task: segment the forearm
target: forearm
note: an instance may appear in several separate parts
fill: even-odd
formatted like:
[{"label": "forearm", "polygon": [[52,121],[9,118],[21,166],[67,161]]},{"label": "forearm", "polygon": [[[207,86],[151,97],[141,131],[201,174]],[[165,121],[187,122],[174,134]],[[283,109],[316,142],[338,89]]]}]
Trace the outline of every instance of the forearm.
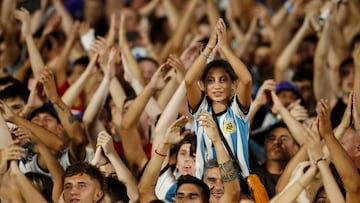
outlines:
[{"label": "forearm", "polygon": [[285,169],[278,180],[278,181],[275,188],[276,194],[280,193],[286,186],[289,182],[291,178],[291,176],[293,172],[296,168],[299,163],[308,159],[307,148],[307,146],[305,145],[300,148],[300,149],[292,159],[291,157],[291,159],[286,166]]},{"label": "forearm", "polygon": [[280,110],[280,115],[281,115],[283,120],[288,127],[292,135],[296,141],[299,145],[302,145],[306,143],[306,137],[309,136],[305,133],[306,131],[306,130],[302,124],[292,116],[288,110],[284,107]]},{"label": "forearm", "polygon": [[298,31],[294,37],[282,52],[278,58],[276,62],[275,67],[274,77],[277,82],[284,80],[290,80],[290,77],[288,72],[291,61],[292,56],[296,53],[302,41],[306,34],[306,29],[305,27],[301,27]]},{"label": "forearm", "polygon": [[6,123],[3,117],[0,112],[0,141],[1,139],[0,145],[0,149],[4,148],[12,141],[12,137],[10,133]]},{"label": "forearm", "polygon": [[73,146],[79,150],[82,150],[79,148],[85,148],[86,144],[86,138],[84,133],[81,127],[80,121],[76,119],[76,118],[71,112],[70,108],[60,99],[59,98],[55,100],[51,98],[48,99],[50,99],[52,103],[65,130],[70,139]]},{"label": "forearm", "polygon": [[101,113],[104,107],[108,93],[109,93],[109,87],[111,82],[109,78],[105,76],[104,75],[103,79],[89,103],[84,113],[83,119],[83,123],[90,124],[94,122],[99,119]]},{"label": "forearm", "polygon": [[41,127],[34,123],[26,119],[16,115],[10,120],[8,121],[12,122],[16,124],[24,126],[26,128],[30,129],[33,133],[44,145],[58,153],[60,153],[63,149],[64,148],[64,144],[61,138],[42,127]]},{"label": "forearm", "polygon": [[169,150],[169,146],[168,144],[160,143],[156,151],[159,153],[154,153],[149,162],[143,174],[138,186],[140,195],[140,201],[143,202],[148,202],[157,198],[155,194],[155,187],[160,173],[161,167],[163,164],[165,158],[166,157],[161,155],[167,155]]},{"label": "forearm", "polygon": [[89,79],[90,76],[91,78],[91,74],[87,71],[85,70],[77,80],[68,88],[62,96],[61,99],[67,106],[72,106],[78,95],[83,91],[86,84]]},{"label": "forearm", "polygon": [[63,29],[67,35],[70,33],[71,33],[71,29],[73,24],[73,20],[71,16],[64,6],[61,0],[55,0],[53,4],[54,4],[55,9],[60,15],[62,19],[61,20],[61,24]]},{"label": "forearm", "polygon": [[63,170],[63,169],[56,158],[55,158],[45,146],[40,146],[39,148],[39,152],[43,158],[45,162],[46,166],[50,173],[52,177],[53,181],[52,199],[56,202],[59,198],[62,192],[63,186],[62,176],[64,171]]},{"label": "forearm", "polygon": [[341,177],[347,191],[356,192],[358,193],[360,190],[360,176],[359,176],[356,168],[353,162],[341,145],[335,138],[333,135],[325,135],[324,138],[330,152],[331,157],[334,164],[340,176]]},{"label": "forearm", "polygon": [[36,80],[38,80],[39,74],[39,72],[43,69],[45,65],[40,53],[36,46],[32,36],[30,34],[26,36],[25,36],[27,48],[28,48],[29,57],[32,70],[34,76]]},{"label": "forearm", "polygon": [[[161,90],[160,94],[158,94],[157,101],[158,104],[161,109],[164,109],[166,105],[167,105],[169,101],[172,97],[174,93],[178,87],[179,85],[177,81],[176,76],[173,75],[170,80],[171,81],[168,81],[165,87]],[[161,111],[160,112],[161,114]]]},{"label": "forearm", "polygon": [[319,161],[317,165],[320,172],[323,184],[327,195],[329,200],[332,202],[340,202],[338,203],[345,202],[339,187],[334,177],[331,172],[327,162],[325,161]]},{"label": "forearm", "polygon": [[330,46],[330,30],[331,28],[329,22],[326,22],[323,29],[320,39],[317,44],[314,59],[314,92],[316,100],[320,100],[322,98],[326,98],[330,100],[331,102],[332,96],[330,95],[333,91],[328,89],[324,89],[324,87],[331,87],[327,67],[328,67],[327,58],[329,52]]},{"label": "forearm", "polygon": [[182,82],[173,96],[169,102],[166,106],[155,128],[155,131],[152,146],[152,154],[154,154],[154,150],[156,149],[158,144],[163,140],[165,135],[165,130],[163,129],[166,129],[175,121],[177,117],[179,112],[179,108],[185,100],[186,91],[185,87],[184,82]]},{"label": "forearm", "polygon": [[212,0],[206,0],[206,13],[209,19],[210,25],[211,27],[215,27],[219,18],[220,18],[219,12],[216,6],[214,1]]},{"label": "forearm", "polygon": [[155,90],[148,85],[143,89],[143,90],[140,95],[138,95],[134,102],[133,102],[125,113],[124,117],[128,118],[127,119],[123,119],[121,125],[126,128],[136,125],[136,123],[137,123],[149,100],[155,91]]},{"label": "forearm", "polygon": [[162,4],[164,7],[166,11],[166,15],[169,21],[169,24],[172,30],[175,30],[178,23],[178,21],[179,15],[177,10],[172,1],[173,0],[162,0]]},{"label": "forearm", "polygon": [[24,174],[22,174],[20,172],[13,176],[16,182],[15,183],[21,194],[25,202],[32,202],[47,203],[47,202],[43,197],[34,187],[29,181]]},{"label": "forearm", "polygon": [[131,201],[134,202],[136,202],[139,198],[139,194],[137,186],[137,182],[132,174],[127,167],[120,158],[117,154],[113,154],[113,153],[107,156],[109,160],[113,166],[116,172],[117,176],[120,181],[124,182],[127,188],[127,192]]}]

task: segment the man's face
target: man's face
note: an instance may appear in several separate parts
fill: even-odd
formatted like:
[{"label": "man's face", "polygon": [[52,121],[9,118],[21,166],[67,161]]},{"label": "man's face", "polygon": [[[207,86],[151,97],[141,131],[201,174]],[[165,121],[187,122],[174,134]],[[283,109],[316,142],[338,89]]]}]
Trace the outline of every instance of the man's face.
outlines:
[{"label": "man's face", "polygon": [[8,107],[12,110],[13,113],[18,114],[23,110],[26,103],[19,97],[15,97],[17,98],[9,98],[4,100],[4,101]]},{"label": "man's face", "polygon": [[190,143],[188,144],[182,144],[177,155],[177,158],[176,167],[179,171],[181,175],[187,175],[185,174],[194,175],[195,167],[195,156],[190,154],[190,148],[191,144]]},{"label": "man's face", "polygon": [[57,135],[60,135],[62,131],[62,127],[60,123],[57,122],[56,118],[55,118],[49,113],[45,112],[41,112],[39,113],[38,113],[30,120],[34,123],[44,128]]},{"label": "man's face", "polygon": [[265,139],[265,143],[266,159],[270,161],[285,161],[287,162],[298,150],[298,146],[297,146],[288,129],[281,127],[279,127],[274,129],[267,135]]},{"label": "man's face", "polygon": [[76,175],[68,177],[67,176],[64,180],[63,195],[65,203],[84,203],[95,202],[99,201],[102,197],[103,195],[103,191],[101,190],[100,183],[90,178],[90,176],[86,174],[76,174]]},{"label": "man's face", "polygon": [[156,72],[157,68],[156,64],[149,60],[144,60],[140,62],[139,63],[140,69],[142,70],[142,74],[146,84],[148,84],[150,81],[155,72]]},{"label": "man's face", "polygon": [[291,91],[287,90],[283,90],[276,94],[278,95],[276,96],[278,96],[281,103],[286,107],[290,105],[291,103],[295,102],[298,98],[296,94]]},{"label": "man's face", "polygon": [[218,167],[213,167],[215,168],[211,168],[207,169],[205,174],[204,181],[208,186],[210,189],[211,194],[210,198],[210,202],[213,203],[217,203],[224,194],[224,186],[223,182],[221,178],[220,171]]},{"label": "man's face", "polygon": [[358,132],[353,129],[348,129],[345,133],[342,139],[341,138],[341,143],[343,147],[352,160],[356,163],[360,162],[355,160],[360,159],[360,134],[358,130]]},{"label": "man's face", "polygon": [[176,193],[176,203],[204,203],[201,190],[198,185],[187,183],[186,184],[182,184],[178,189]]},{"label": "man's face", "polygon": [[314,98],[314,94],[312,86],[312,82],[307,80],[302,80],[304,81],[296,81],[295,84],[299,89],[302,95],[303,99],[307,102]]}]

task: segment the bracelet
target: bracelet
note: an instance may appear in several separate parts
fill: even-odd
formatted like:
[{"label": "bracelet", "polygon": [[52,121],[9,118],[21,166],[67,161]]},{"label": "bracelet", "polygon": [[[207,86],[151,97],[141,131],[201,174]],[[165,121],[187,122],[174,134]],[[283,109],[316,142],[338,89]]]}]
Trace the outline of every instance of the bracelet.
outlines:
[{"label": "bracelet", "polygon": [[286,8],[289,14],[290,13],[293,11],[293,6],[289,0],[285,2],[284,5]]},{"label": "bracelet", "polygon": [[314,161],[315,166],[316,165],[321,161],[326,161],[326,158],[324,157],[322,157]]},{"label": "bracelet", "polygon": [[215,58],[209,54],[207,54],[204,52],[200,50],[200,55],[203,56],[209,60],[213,60]]},{"label": "bracelet", "polygon": [[226,162],[219,165],[220,174],[223,181],[224,182],[230,182],[238,178],[237,172],[233,164],[233,162],[231,159]]},{"label": "bracelet", "polygon": [[305,187],[298,179],[296,182],[304,191]]},{"label": "bracelet", "polygon": [[162,154],[157,151],[157,149],[155,149],[155,154],[156,154],[162,157],[166,157],[167,155],[166,154]]}]

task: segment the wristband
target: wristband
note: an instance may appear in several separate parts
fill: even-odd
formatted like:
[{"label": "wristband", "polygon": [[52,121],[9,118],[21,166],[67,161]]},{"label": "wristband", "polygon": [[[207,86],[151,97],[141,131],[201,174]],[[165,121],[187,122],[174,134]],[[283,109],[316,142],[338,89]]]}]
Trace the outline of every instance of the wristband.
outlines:
[{"label": "wristband", "polygon": [[155,154],[156,154],[162,157],[166,157],[167,155],[159,153],[156,148],[155,150]]},{"label": "wristband", "polygon": [[203,56],[209,60],[213,60],[215,58],[209,54],[207,54],[204,52],[200,50],[200,55]]}]

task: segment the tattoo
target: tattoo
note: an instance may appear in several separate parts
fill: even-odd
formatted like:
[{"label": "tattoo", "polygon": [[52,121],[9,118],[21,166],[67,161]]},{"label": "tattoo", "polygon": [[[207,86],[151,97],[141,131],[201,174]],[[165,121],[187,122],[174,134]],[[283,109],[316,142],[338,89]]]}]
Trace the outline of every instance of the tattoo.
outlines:
[{"label": "tattoo", "polygon": [[54,103],[56,107],[62,111],[66,110],[65,109],[60,103]]},{"label": "tattoo", "polygon": [[68,118],[69,123],[71,123],[71,124],[78,119],[73,115],[70,115]]},{"label": "tattoo", "polygon": [[236,179],[237,179],[237,172],[233,164],[233,162],[231,159],[226,162],[221,164],[219,164],[219,168],[222,180],[225,182],[230,182]]}]

